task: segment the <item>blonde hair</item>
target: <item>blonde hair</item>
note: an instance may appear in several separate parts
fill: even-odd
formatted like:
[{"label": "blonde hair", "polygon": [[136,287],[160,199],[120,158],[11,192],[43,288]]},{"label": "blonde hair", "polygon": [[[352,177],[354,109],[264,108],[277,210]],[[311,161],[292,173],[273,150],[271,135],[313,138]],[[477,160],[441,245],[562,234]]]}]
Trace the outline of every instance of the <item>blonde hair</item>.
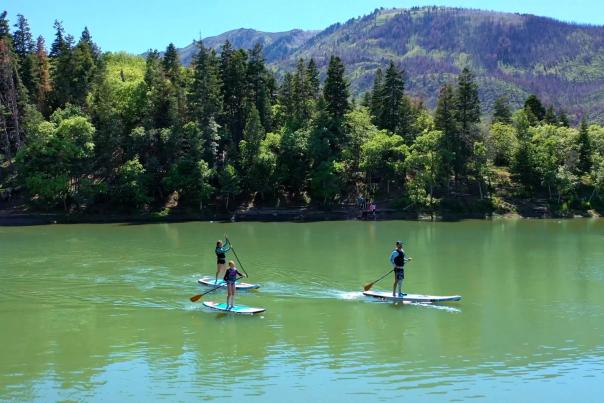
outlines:
[{"label": "blonde hair", "polygon": [[233,260],[230,260],[228,263],[229,266],[232,267],[230,266],[235,266],[235,264]]}]

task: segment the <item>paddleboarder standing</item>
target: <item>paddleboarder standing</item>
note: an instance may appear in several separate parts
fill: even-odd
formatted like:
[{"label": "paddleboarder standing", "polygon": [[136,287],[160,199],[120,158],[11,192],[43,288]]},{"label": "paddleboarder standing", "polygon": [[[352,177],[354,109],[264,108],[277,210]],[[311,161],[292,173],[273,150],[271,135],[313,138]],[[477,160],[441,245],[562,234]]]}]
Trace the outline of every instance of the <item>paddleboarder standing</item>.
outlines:
[{"label": "paddleboarder standing", "polygon": [[229,268],[227,269],[223,279],[227,284],[227,309],[232,309],[234,305],[234,298],[236,287],[236,282],[239,276],[244,277],[244,275],[239,272],[235,266],[235,264],[232,260],[228,262]]},{"label": "paddleboarder standing", "polygon": [[230,242],[227,237],[225,245],[222,240],[218,240],[216,245],[215,252],[217,259],[217,264],[216,279],[215,284],[217,284],[218,278],[222,278],[225,274],[226,268],[226,254],[231,248]]},{"label": "paddleboarder standing", "polygon": [[[404,278],[404,263],[412,258],[406,258],[403,249],[403,245],[402,241],[396,241],[395,248],[390,256],[390,262],[393,266],[394,273],[395,277],[393,288],[393,297],[402,297],[407,294],[401,292],[402,285]],[[398,295],[396,294],[398,289]]]}]

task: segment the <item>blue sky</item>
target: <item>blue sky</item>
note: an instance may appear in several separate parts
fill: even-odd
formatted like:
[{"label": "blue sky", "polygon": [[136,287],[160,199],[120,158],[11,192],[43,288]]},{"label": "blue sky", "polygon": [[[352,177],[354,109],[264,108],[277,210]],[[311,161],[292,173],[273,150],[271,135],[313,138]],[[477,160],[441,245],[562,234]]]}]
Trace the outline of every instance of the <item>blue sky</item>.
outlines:
[{"label": "blue sky", "polygon": [[369,13],[377,7],[407,7],[427,5],[442,5],[525,13],[552,17],[561,20],[600,25],[604,25],[604,0],[598,0],[459,0],[455,1],[421,0],[408,1],[400,0],[183,0],[53,0],[2,0],[0,8],[8,11],[11,25],[16,21],[16,14],[23,14],[28,20],[35,36],[43,34],[49,46],[54,37],[52,25],[55,19],[62,20],[67,32],[78,38],[84,26],[88,26],[95,41],[106,51],[116,51],[123,50],[134,53],[141,53],[150,48],[164,49],[170,41],[178,47],[187,46],[194,38],[211,36],[240,27],[273,32],[297,28],[306,29],[322,29],[336,22],[340,22]]}]

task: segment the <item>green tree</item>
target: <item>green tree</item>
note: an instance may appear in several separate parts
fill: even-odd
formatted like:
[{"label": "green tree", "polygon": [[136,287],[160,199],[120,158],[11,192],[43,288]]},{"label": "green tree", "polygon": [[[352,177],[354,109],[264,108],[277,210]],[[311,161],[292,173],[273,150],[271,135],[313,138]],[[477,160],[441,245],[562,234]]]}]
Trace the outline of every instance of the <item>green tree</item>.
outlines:
[{"label": "green tree", "polygon": [[235,168],[231,165],[227,164],[221,172],[220,170],[218,179],[220,192],[223,197],[225,201],[225,209],[228,210],[231,197],[236,196],[241,193],[240,183],[240,179]]},{"label": "green tree", "polygon": [[546,111],[540,99],[536,95],[532,94],[526,100],[524,104],[524,108],[530,121],[531,125],[534,125],[543,120],[545,116]]},{"label": "green tree", "polygon": [[581,120],[578,139],[579,154],[578,169],[581,174],[586,174],[591,171],[592,163],[592,149],[589,135],[587,119],[585,115]]},{"label": "green tree", "polygon": [[385,129],[393,133],[398,133],[404,130],[401,117],[405,114],[400,112],[403,106],[404,86],[403,72],[398,69],[391,60],[384,78],[383,83],[380,87],[377,100],[380,105],[379,113],[376,117],[377,125],[380,129]]},{"label": "green tree", "polygon": [[309,92],[309,97],[315,100],[319,99],[320,93],[320,78],[319,71],[315,62],[314,59],[311,58],[308,63],[306,71],[306,76],[307,88]]},{"label": "green tree", "polygon": [[210,179],[212,175],[212,171],[205,160],[196,160],[192,157],[188,156],[175,163],[171,168],[164,181],[169,191],[177,191],[179,195],[179,204],[188,205],[195,205],[202,211],[204,203],[208,201],[212,195],[215,189],[210,183]]},{"label": "green tree", "polygon": [[221,124],[225,129],[228,135],[228,141],[236,159],[237,149],[238,145],[242,138],[243,132],[245,126],[247,101],[246,94],[247,87],[246,78],[247,67],[246,62],[247,56],[245,51],[241,50],[233,50],[229,42],[227,40],[222,48],[220,59],[220,75],[222,84],[223,108],[223,113]]},{"label": "green tree", "polygon": [[390,182],[398,178],[404,179],[404,162],[409,150],[405,144],[404,140],[401,136],[383,131],[379,131],[361,146],[360,164],[360,168],[366,172],[370,184],[378,181],[386,184],[386,188],[389,193],[390,189]]},{"label": "green tree", "polygon": [[417,137],[414,143],[410,148],[407,158],[405,160],[405,167],[410,177],[407,187],[412,201],[420,206],[428,206],[433,213],[436,201],[434,193],[443,176],[443,159],[440,150],[443,135],[441,131],[427,131]]},{"label": "green tree", "polygon": [[458,123],[459,133],[459,139],[454,145],[454,171],[456,178],[464,173],[466,165],[472,156],[474,142],[479,138],[479,132],[477,124],[480,122],[480,103],[478,95],[478,87],[470,70],[465,67],[458,77],[458,83],[455,95],[455,116]]},{"label": "green tree", "polygon": [[216,120],[221,113],[222,105],[222,100],[220,90],[220,80],[218,72],[218,60],[213,50],[209,50],[205,48],[202,41],[197,42],[198,52],[193,61],[193,77],[189,91],[189,105],[192,117],[194,119],[202,125],[207,125],[211,119]]},{"label": "green tree", "polygon": [[336,126],[339,126],[343,120],[344,115],[349,111],[350,105],[348,100],[349,96],[348,88],[348,84],[344,78],[345,68],[340,58],[336,56],[331,56],[327,71],[327,76],[324,87],[323,96],[326,102],[326,109],[329,116]]},{"label": "green tree", "polygon": [[492,157],[495,164],[499,166],[509,166],[512,162],[514,155],[517,151],[518,143],[514,126],[500,122],[496,122],[490,127],[488,146],[489,152]]},{"label": "green tree", "polygon": [[441,152],[445,169],[445,172],[448,176],[451,172],[455,172],[455,165],[456,153],[459,147],[460,140],[458,124],[455,115],[456,111],[455,98],[453,87],[447,84],[441,88],[439,95],[435,112],[434,123],[435,129],[442,132],[441,143]]},{"label": "green tree", "polygon": [[503,96],[496,99],[494,103],[493,110],[492,122],[493,124],[497,123],[510,124],[512,123],[512,115],[508,101],[507,97]]},{"label": "green tree", "polygon": [[328,205],[334,201],[338,195],[342,192],[344,184],[342,179],[345,169],[343,162],[338,162],[334,160],[327,160],[321,162],[316,170],[312,173],[311,182],[311,194],[314,199],[321,200],[323,205]]},{"label": "green tree", "polygon": [[249,52],[248,56],[246,78],[248,89],[248,95],[251,101],[257,110],[262,124],[265,130],[270,130],[272,126],[272,116],[271,97],[274,87],[274,80],[266,68],[264,59],[262,46],[258,42]]},{"label": "green tree", "polygon": [[119,208],[127,210],[139,209],[151,200],[147,195],[145,185],[145,170],[137,155],[120,166],[117,170],[115,181],[111,189],[111,199]]}]

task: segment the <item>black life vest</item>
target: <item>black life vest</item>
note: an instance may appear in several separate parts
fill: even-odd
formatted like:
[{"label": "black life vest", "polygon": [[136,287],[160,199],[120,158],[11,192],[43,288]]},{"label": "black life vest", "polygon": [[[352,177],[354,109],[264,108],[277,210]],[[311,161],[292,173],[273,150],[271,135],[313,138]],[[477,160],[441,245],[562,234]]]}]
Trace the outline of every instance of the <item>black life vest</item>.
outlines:
[{"label": "black life vest", "polygon": [[215,252],[218,259],[225,259],[226,257],[225,253],[221,250],[223,249],[219,247],[216,247]]},{"label": "black life vest", "polygon": [[398,254],[394,259],[394,264],[398,267],[403,267],[405,262],[405,255],[403,251],[395,250]]},{"label": "black life vest", "polygon": [[236,269],[232,268],[228,268],[223,279],[225,280],[223,281],[234,281],[237,279],[237,275],[238,273]]}]

